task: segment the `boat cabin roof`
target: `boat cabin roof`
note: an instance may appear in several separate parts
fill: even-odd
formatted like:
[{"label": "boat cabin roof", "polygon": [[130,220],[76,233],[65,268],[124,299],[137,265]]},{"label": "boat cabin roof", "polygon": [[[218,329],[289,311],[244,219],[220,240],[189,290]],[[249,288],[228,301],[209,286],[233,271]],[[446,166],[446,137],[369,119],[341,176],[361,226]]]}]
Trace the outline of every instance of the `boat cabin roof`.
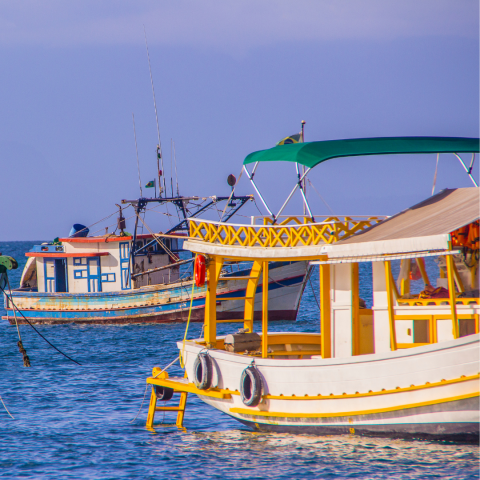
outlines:
[{"label": "boat cabin roof", "polygon": [[298,143],[276,146],[272,148],[251,153],[244,159],[244,165],[251,163],[273,161],[284,161],[297,163],[311,168],[329,159],[344,157],[374,155],[405,154],[452,153],[475,153],[480,151],[480,139],[476,138],[450,137],[380,137],[376,138],[369,138],[334,140]]},{"label": "boat cabin roof", "polygon": [[450,233],[479,219],[480,215],[480,186],[469,188],[446,189],[431,197],[375,225],[333,245],[324,246],[323,250],[329,258],[342,257],[354,257],[370,255],[395,254],[405,252],[415,252],[450,249]]}]

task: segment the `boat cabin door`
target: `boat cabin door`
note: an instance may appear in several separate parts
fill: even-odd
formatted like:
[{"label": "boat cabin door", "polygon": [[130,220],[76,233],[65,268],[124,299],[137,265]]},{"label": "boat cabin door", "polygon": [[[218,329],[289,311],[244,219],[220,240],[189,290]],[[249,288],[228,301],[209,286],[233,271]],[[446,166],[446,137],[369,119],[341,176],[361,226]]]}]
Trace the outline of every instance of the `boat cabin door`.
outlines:
[{"label": "boat cabin door", "polygon": [[67,292],[67,278],[66,271],[67,265],[65,259],[60,259],[45,259],[45,292],[57,292],[61,293],[63,292]]},{"label": "boat cabin door", "polygon": [[88,290],[89,293],[96,292],[102,292],[101,283],[100,262],[100,258],[95,257],[93,258],[87,258],[87,268]]}]

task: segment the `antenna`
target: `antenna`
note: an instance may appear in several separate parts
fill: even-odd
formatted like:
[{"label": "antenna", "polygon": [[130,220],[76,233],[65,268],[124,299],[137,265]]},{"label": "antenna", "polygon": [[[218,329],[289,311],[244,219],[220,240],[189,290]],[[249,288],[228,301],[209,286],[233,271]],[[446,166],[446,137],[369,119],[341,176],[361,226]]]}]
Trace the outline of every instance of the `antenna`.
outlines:
[{"label": "antenna", "polygon": [[139,182],[140,196],[141,197],[143,197],[141,181],[140,173],[139,160],[137,142],[135,124],[134,115],[132,112],[132,116],[134,133],[135,144],[136,152],[137,165]]},{"label": "antenna", "polygon": [[175,168],[176,184],[177,196],[180,196],[179,191],[178,177],[177,170],[176,152],[175,145],[175,143],[172,139],[173,147],[174,158],[175,164]]},{"label": "antenna", "polygon": [[[161,147],[161,143],[159,127],[157,108],[154,87],[153,79],[150,60],[148,45],[146,34],[146,29],[144,24],[144,31],[149,69],[151,82],[155,113],[157,130],[158,141],[157,152],[157,172],[158,178],[159,196],[160,198],[162,190],[161,185],[161,177],[164,172],[162,151]],[[164,191],[165,189],[165,179],[164,181]],[[160,167],[160,159],[161,161],[161,170]],[[161,175],[160,170],[162,173]]]},{"label": "antenna", "polygon": [[173,189],[173,140],[171,137],[171,194],[172,198],[174,196]]}]

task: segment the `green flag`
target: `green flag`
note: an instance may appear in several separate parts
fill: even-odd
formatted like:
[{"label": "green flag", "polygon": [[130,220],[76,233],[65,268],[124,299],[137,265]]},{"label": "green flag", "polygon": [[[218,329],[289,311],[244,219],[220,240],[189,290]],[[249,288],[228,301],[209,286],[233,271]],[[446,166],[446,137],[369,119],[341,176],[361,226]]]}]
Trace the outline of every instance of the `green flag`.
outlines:
[{"label": "green flag", "polygon": [[155,180],[151,180],[153,181],[149,181],[145,186],[145,188],[151,188],[155,187]]}]

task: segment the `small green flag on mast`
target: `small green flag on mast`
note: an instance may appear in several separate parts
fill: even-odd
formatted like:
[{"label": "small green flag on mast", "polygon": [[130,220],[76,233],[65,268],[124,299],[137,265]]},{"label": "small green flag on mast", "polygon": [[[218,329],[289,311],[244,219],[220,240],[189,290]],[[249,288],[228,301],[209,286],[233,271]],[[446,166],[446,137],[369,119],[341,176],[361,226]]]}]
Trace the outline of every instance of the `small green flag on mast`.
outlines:
[{"label": "small green flag on mast", "polygon": [[149,181],[145,186],[145,188],[154,188],[155,186],[155,180],[151,180],[153,181]]}]

